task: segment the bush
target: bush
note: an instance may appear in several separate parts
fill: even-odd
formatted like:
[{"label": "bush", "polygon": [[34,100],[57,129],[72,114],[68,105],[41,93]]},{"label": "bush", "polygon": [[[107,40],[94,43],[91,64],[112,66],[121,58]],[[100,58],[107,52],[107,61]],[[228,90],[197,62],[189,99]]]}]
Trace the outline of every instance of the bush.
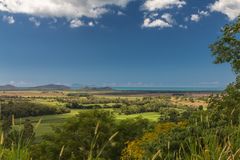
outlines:
[{"label": "bush", "polygon": [[1,104],[1,117],[8,117],[14,115],[15,117],[16,118],[34,116],[47,115],[56,114],[69,113],[70,111],[70,110],[64,107],[53,107],[41,104],[34,103],[22,101],[18,101],[14,102],[10,101],[10,102]]}]

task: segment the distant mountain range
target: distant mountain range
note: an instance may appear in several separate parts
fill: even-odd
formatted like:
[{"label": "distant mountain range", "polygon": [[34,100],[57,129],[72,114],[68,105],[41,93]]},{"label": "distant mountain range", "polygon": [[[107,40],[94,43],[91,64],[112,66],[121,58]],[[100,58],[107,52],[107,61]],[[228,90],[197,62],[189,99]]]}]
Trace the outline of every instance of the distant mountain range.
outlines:
[{"label": "distant mountain range", "polygon": [[66,90],[82,90],[89,91],[93,90],[100,91],[106,90],[108,91],[113,89],[109,87],[89,87],[89,86],[87,87],[75,85],[70,87],[65,85],[61,85],[51,84],[38,86],[32,87],[17,87],[13,85],[11,85],[7,84],[9,85],[4,85],[0,86],[0,91],[26,91],[30,90],[31,92],[31,90],[44,91],[52,91],[63,90],[61,91]]},{"label": "distant mountain range", "polygon": [[0,90],[16,90],[18,88],[16,86],[10,85],[2,85],[4,86],[0,86]]},{"label": "distant mountain range", "polygon": [[71,88],[67,86],[63,85],[49,84],[47,85],[38,86],[32,87],[17,87],[13,85],[6,85],[0,86],[0,90],[3,91],[10,91],[25,90],[70,90]]},{"label": "distant mountain range", "polygon": [[105,91],[112,90],[112,88],[110,87],[102,87],[94,85],[90,85],[78,84],[76,83],[71,85],[71,89],[76,90],[94,90],[99,91],[100,89],[100,91],[104,90]]}]

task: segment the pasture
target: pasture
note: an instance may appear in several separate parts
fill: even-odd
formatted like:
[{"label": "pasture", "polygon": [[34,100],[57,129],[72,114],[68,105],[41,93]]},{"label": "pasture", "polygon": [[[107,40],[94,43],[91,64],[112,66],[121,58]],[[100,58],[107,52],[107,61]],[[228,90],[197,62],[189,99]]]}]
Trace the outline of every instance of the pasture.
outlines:
[{"label": "pasture", "polygon": [[[115,117],[117,121],[139,117],[150,120],[150,121],[157,122],[161,116],[159,111],[150,110],[141,112],[133,112],[130,114],[126,114],[123,112],[121,112],[121,108],[114,108],[115,105],[123,105],[124,102],[130,107],[133,105],[141,105],[137,103],[147,103],[144,101],[154,101],[162,103],[166,101],[171,104],[177,106],[173,108],[180,113],[184,112],[186,108],[196,108],[200,106],[206,108],[207,104],[206,99],[200,99],[205,97],[205,94],[203,97],[185,96],[169,96],[160,94],[151,96],[138,95],[122,95],[118,96],[110,94],[110,91],[105,92],[103,91],[53,91],[46,92],[40,91],[7,91],[5,92],[0,92],[0,96],[3,100],[10,101],[27,101],[32,103],[37,104],[45,105],[49,107],[64,107],[68,104],[74,102],[78,103],[86,107],[97,106],[101,107],[101,110],[107,110],[111,112]],[[52,132],[54,126],[58,126],[64,123],[70,118],[75,116],[80,112],[84,112],[90,109],[85,109],[71,108],[71,112],[69,113],[49,115],[45,115],[30,117],[21,118],[16,120],[16,124],[22,124],[26,119],[30,119],[34,126],[41,120],[40,124],[36,130],[36,136],[38,137],[42,135],[47,134]]]},{"label": "pasture", "polygon": [[[36,126],[37,126],[36,130],[36,135],[37,137],[41,136],[45,134],[51,133],[54,126],[58,126],[62,124],[67,121],[67,119],[71,118],[78,114],[78,113],[88,111],[88,110],[77,109],[73,109],[72,108],[71,113],[62,114],[58,115],[49,115],[33,117],[30,117],[18,119],[16,121],[17,124],[21,123],[25,121],[25,119],[30,119],[34,126]],[[151,112],[149,113],[143,113],[128,115],[114,113],[116,120],[121,120],[134,118],[139,117],[143,117],[141,118],[147,119],[151,121],[156,121],[159,119],[160,115],[159,113],[155,112]],[[104,109],[107,110],[112,111],[114,110],[108,109]],[[40,124],[38,126],[37,125],[40,120]]]}]

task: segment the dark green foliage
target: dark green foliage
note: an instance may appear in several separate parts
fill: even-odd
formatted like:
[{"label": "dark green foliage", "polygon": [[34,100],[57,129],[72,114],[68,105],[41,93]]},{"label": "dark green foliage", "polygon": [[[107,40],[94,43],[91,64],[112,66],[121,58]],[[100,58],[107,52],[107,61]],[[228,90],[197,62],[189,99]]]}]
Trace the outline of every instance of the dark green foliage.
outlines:
[{"label": "dark green foliage", "polygon": [[6,149],[16,145],[25,146],[29,146],[30,144],[34,139],[34,135],[35,135],[34,131],[34,127],[31,123],[31,121],[27,119],[25,120],[23,128],[15,125],[14,122],[11,122],[15,119],[14,118],[12,115],[11,119],[11,121],[9,117],[7,121],[4,119],[3,118],[3,123],[1,131],[2,131],[3,137],[0,138],[3,138],[2,142],[4,146]]},{"label": "dark green foliage", "polygon": [[168,102],[162,101],[164,102],[157,100],[159,99],[154,99],[150,100],[148,99],[144,99],[144,100],[134,104],[130,105],[124,105],[121,107],[120,108],[120,112],[125,114],[127,115],[140,113],[149,112],[158,112],[163,108],[172,108],[176,107]]},{"label": "dark green foliage", "polygon": [[[94,111],[90,112],[85,112],[81,113],[67,122],[67,123],[60,127],[55,128],[55,132],[53,135],[49,135],[44,137],[44,141],[38,147],[36,146],[35,152],[33,154],[34,159],[40,159],[44,160],[46,159],[50,160],[54,160],[58,158],[62,147],[64,146],[64,152],[61,158],[65,160],[72,159],[86,159],[88,156],[90,151],[91,143],[93,139],[95,131],[96,126],[99,122],[99,128],[98,130],[99,138],[96,145],[96,149],[92,155],[96,155],[99,150],[112,135],[114,131],[112,127],[114,123],[114,119],[113,115],[109,112],[103,112]],[[103,155],[104,157],[108,151],[109,153],[109,146],[104,151]]]},{"label": "dark green foliage", "polygon": [[119,133],[115,140],[117,141],[115,148],[114,146],[114,150],[111,155],[111,159],[119,159],[122,151],[126,146],[126,142],[131,141],[143,135],[145,131],[147,131],[153,128],[153,124],[152,124],[147,120],[140,117],[139,117],[135,119],[127,119],[120,122],[115,125],[115,128]]},{"label": "dark green foliage", "polygon": [[240,120],[240,75],[239,77],[240,69],[240,16],[237,21],[235,23],[227,25],[222,30],[223,34],[215,43],[210,46],[211,49],[213,54],[216,58],[215,62],[218,63],[224,63],[226,62],[231,64],[233,69],[237,75],[236,82],[229,85],[223,94],[221,94],[217,96],[211,98],[209,108],[210,108],[212,113],[211,118],[213,125],[225,125],[229,124],[231,125],[235,125],[239,124]]},{"label": "dark green foliage", "polygon": [[13,115],[14,115],[15,118],[25,117],[34,116],[44,115],[59,114],[66,113],[70,112],[70,110],[66,108],[62,107],[53,107],[41,104],[33,103],[22,101],[15,101],[17,102],[9,101],[11,102],[3,103],[1,105],[1,113],[2,117],[9,117]]},{"label": "dark green foliage", "polygon": [[3,131],[5,138],[11,130],[12,128],[12,114],[11,116],[9,115],[7,116],[3,116],[2,119],[2,127],[1,125],[2,129],[2,133]]},{"label": "dark green foliage", "polygon": [[170,110],[168,114],[169,116],[169,121],[172,122],[177,122],[178,112],[174,110]]},{"label": "dark green foliage", "polygon": [[240,31],[240,16],[237,21],[233,24],[229,24],[225,26],[222,30],[222,36],[214,43],[210,46],[212,53],[215,57],[215,63],[224,63],[226,62],[231,64],[232,65],[232,69],[237,73],[240,73],[240,35],[239,37]]},{"label": "dark green foliage", "polygon": [[23,139],[29,139],[33,137],[34,135],[34,127],[29,119],[26,119],[24,123],[23,133],[22,137],[23,135]]},{"label": "dark green foliage", "polygon": [[212,97],[210,101],[209,108],[211,111],[211,120],[214,126],[215,125],[227,125],[225,124],[232,125],[236,125],[240,124],[240,81],[239,77],[238,77],[235,83],[230,84],[225,91],[225,92],[219,95]]},{"label": "dark green foliage", "polygon": [[149,121],[140,118],[131,120],[125,120],[120,122],[116,122],[114,117],[112,113],[108,111],[100,111],[94,110],[80,113],[74,118],[68,121],[67,123],[60,127],[55,128],[55,134],[45,136],[42,143],[34,146],[32,154],[34,159],[38,159],[43,160],[47,159],[50,160],[54,160],[58,158],[60,152],[62,147],[64,146],[64,151],[61,159],[65,160],[72,159],[76,160],[81,159],[87,159],[88,156],[91,149],[91,144],[93,139],[96,126],[99,122],[98,135],[98,139],[96,143],[96,147],[93,152],[93,157],[97,154],[102,147],[114,133],[118,132],[117,136],[111,141],[104,150],[101,157],[105,159],[117,159],[120,157],[122,149],[125,147],[127,141],[132,140],[142,135],[145,130],[149,129],[151,125],[150,125]]},{"label": "dark green foliage", "polygon": [[107,104],[102,105],[96,104],[80,104],[76,102],[74,102],[67,104],[66,107],[72,109],[101,109],[106,108],[104,109],[109,108],[119,108],[120,106],[116,104],[112,106],[108,106]]}]

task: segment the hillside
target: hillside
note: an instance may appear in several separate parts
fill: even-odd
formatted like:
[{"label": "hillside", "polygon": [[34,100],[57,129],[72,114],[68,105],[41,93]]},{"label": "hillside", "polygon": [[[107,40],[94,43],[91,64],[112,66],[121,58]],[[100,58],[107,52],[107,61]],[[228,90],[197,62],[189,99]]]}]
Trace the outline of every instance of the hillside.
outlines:
[{"label": "hillside", "polygon": [[0,90],[8,90],[6,91],[11,90],[16,90],[18,88],[12,85],[2,85],[4,86],[0,86]]},{"label": "hillside", "polygon": [[32,87],[18,87],[11,85],[6,85],[0,86],[0,90],[3,91],[11,91],[26,90],[70,90],[71,88],[67,86],[63,85],[49,84],[47,85],[38,86]]}]

